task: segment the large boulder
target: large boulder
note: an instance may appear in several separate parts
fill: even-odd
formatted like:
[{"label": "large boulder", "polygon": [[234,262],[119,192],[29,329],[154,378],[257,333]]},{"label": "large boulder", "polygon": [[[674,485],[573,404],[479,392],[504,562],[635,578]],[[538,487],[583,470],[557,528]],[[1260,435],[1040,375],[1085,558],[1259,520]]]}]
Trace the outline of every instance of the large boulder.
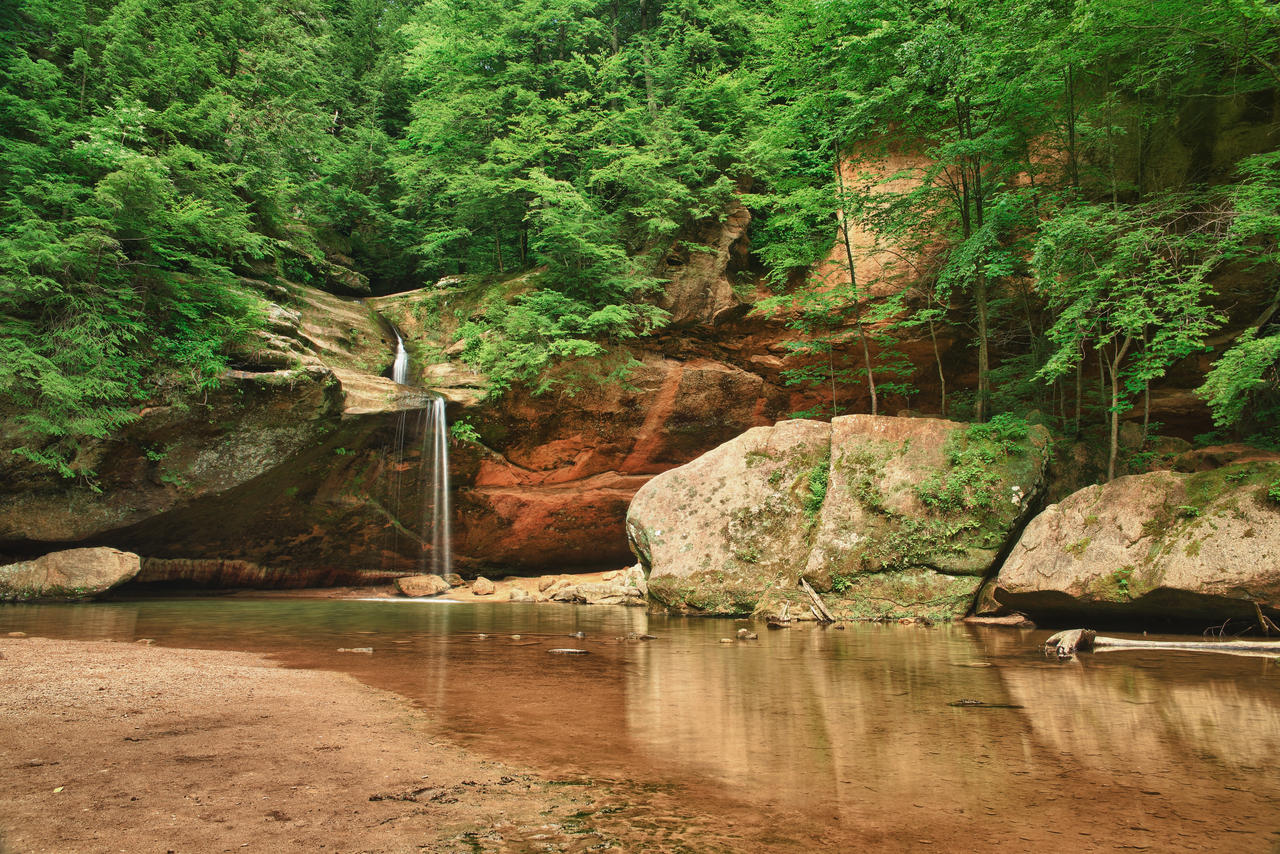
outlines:
[{"label": "large boulder", "polygon": [[977,589],[1043,490],[1048,431],[1012,422],[971,426],[943,420],[852,415],[825,422],[793,420],[751,430],[686,465],[655,477],[637,493],[628,513],[628,533],[633,551],[647,570],[650,598],[670,607],[709,613],[743,613],[791,600],[805,608],[795,588],[802,577],[828,594],[836,612],[852,617],[956,616],[967,611]]},{"label": "large boulder", "polygon": [[61,600],[91,599],[133,579],[139,573],[141,565],[139,555],[110,548],[78,548],[50,553],[34,560],[0,566],[0,601]]},{"label": "large boulder", "polygon": [[1280,505],[1272,494],[1280,483],[1280,462],[1255,461],[1192,474],[1161,471],[1119,478],[1107,484],[1088,487],[1049,507],[1031,521],[997,575],[991,597],[984,597],[985,610],[1014,609],[1031,614],[1191,618],[1218,622],[1229,617],[1256,618],[1257,606],[1274,614],[1280,607]]}]

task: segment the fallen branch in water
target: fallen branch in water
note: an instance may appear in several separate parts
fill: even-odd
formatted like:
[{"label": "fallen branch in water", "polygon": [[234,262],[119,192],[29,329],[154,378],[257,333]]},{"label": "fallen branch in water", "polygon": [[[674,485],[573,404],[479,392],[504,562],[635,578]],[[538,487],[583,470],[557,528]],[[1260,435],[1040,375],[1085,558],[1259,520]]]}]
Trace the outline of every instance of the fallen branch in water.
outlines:
[{"label": "fallen branch in water", "polygon": [[821,622],[828,623],[835,622],[835,618],[827,608],[817,593],[805,579],[800,578],[800,587],[809,597],[813,603],[812,609],[816,618]]},{"label": "fallen branch in water", "polygon": [[1210,652],[1226,654],[1274,657],[1280,657],[1280,642],[1244,641],[1162,641],[1127,639],[1099,636],[1091,629],[1074,629],[1053,634],[1045,643],[1045,654],[1063,659],[1071,658],[1078,652],[1100,652],[1122,650],[1160,650]]},{"label": "fallen branch in water", "polygon": [[972,625],[1007,627],[1030,629],[1034,629],[1036,624],[1020,612],[1006,616],[968,616],[963,619],[964,623]]}]

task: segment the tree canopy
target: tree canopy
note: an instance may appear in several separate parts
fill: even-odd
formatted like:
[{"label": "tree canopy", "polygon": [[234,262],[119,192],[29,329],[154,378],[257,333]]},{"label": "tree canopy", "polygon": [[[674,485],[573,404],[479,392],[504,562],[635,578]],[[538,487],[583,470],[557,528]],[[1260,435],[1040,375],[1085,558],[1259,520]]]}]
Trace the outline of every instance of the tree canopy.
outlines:
[{"label": "tree canopy", "polygon": [[[423,286],[450,274],[525,282],[518,295],[488,300],[468,324],[465,358],[489,372],[497,386],[545,387],[548,366],[661,328],[662,259],[722,218],[736,199],[752,209],[751,245],[766,305],[798,332],[793,380],[829,388],[834,413],[842,385],[867,389],[873,409],[923,383],[894,352],[896,339],[929,333],[943,411],[981,420],[1000,410],[1038,408],[1077,428],[1093,397],[1082,394],[1085,364],[1103,369],[1095,410],[1109,426],[1181,358],[1218,346],[1203,392],[1221,429],[1280,436],[1253,415],[1277,404],[1278,161],[1273,132],[1280,79],[1280,12],[1266,0],[823,0],[514,0],[23,0],[0,10],[0,407],[24,426],[18,454],[74,475],[77,444],[126,424],[147,398],[216,385],[235,344],[259,324],[252,280],[300,276],[298,258],[356,267],[383,293]],[[1244,318],[1219,286],[1225,275],[1257,282],[1265,309]]]}]

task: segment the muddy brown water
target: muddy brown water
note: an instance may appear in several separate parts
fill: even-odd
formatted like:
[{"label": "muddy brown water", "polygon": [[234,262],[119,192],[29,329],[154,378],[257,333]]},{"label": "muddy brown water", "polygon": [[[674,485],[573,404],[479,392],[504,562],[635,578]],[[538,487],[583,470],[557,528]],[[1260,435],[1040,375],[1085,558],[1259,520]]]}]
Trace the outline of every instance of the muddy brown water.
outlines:
[{"label": "muddy brown water", "polygon": [[[1061,665],[1038,654],[1046,632],[945,625],[930,628],[856,624],[842,631],[810,625],[759,633],[759,640],[724,643],[744,622],[648,615],[639,609],[578,606],[230,598],[0,607],[0,630],[71,639],[154,640],[158,645],[267,652],[289,666],[339,670],[411,699],[433,714],[438,737],[604,794],[583,819],[623,850],[720,851],[905,850],[936,851],[1280,851],[1280,661],[1183,653],[1113,652]],[[584,648],[588,655],[551,655],[555,648]],[[373,648],[373,654],[338,652],[339,648]]]}]

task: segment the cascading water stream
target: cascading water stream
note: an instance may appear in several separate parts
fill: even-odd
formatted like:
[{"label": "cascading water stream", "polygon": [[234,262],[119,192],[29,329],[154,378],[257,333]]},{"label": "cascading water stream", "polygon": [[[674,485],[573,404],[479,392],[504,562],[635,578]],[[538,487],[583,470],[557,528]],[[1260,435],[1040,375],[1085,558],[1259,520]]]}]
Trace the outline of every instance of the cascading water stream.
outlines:
[{"label": "cascading water stream", "polygon": [[[418,569],[440,575],[452,573],[451,514],[448,451],[449,440],[444,397],[436,396],[418,413],[417,428],[421,441],[418,475],[421,512],[421,526],[415,537],[422,546]],[[390,507],[393,517],[391,529],[391,554],[398,554],[398,538],[401,501],[401,475],[408,465],[404,456],[408,435],[408,412],[401,412],[398,417],[393,450]],[[396,339],[396,351],[392,369],[392,380],[399,385],[409,385],[409,355],[399,331],[393,328]]]},{"label": "cascading water stream", "polygon": [[[432,534],[431,573],[444,576],[452,572],[450,489],[448,458],[448,431],[443,397],[435,397],[426,413],[429,424],[423,435],[423,458],[431,460],[431,528]],[[426,501],[423,505],[424,527],[426,514]],[[425,553],[422,562],[425,572]],[[428,454],[428,442],[432,446]]]},{"label": "cascading water stream", "polygon": [[409,357],[402,338],[398,331],[393,328],[393,331],[396,337],[396,352],[392,369],[392,379],[396,384],[404,385],[408,383],[408,373]]}]

